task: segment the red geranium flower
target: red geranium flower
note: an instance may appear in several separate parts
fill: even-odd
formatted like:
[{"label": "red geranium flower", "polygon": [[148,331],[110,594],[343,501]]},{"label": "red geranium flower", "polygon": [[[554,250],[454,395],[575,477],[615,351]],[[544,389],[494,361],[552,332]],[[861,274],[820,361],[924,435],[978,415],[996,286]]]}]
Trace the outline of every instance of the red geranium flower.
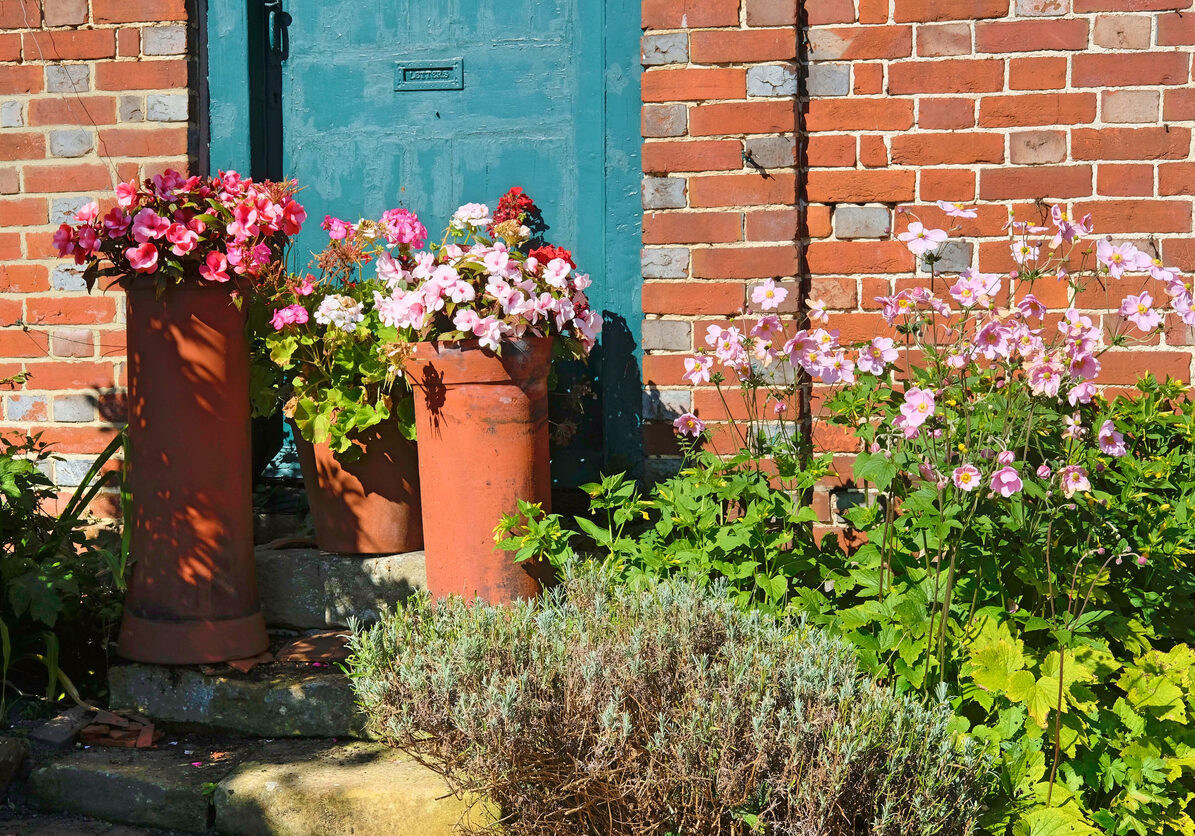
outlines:
[{"label": "red geranium flower", "polygon": [[534,257],[542,264],[546,264],[554,258],[559,258],[565,260],[571,267],[575,269],[576,265],[572,257],[571,252],[564,248],[551,245],[544,245],[533,250],[529,253],[530,257]]}]

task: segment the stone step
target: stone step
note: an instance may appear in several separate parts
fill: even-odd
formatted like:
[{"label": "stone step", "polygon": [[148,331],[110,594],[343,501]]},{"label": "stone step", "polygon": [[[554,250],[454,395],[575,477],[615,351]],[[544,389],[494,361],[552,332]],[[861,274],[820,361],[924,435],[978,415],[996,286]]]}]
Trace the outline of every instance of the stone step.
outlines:
[{"label": "stone step", "polygon": [[361,738],[365,720],[355,701],[348,677],[335,666],[262,665],[244,674],[225,667],[211,674],[194,667],[123,664],[109,669],[110,707],[114,709],[132,709],[160,723],[266,738],[304,737],[319,738]]},{"label": "stone step", "polygon": [[393,607],[415,591],[426,587],[423,552],[368,557],[332,554],[312,548],[273,549],[264,546],[256,549],[257,577],[263,613],[269,626],[308,629],[347,626],[349,619],[354,617],[364,622],[376,621],[381,606]]},{"label": "stone step", "polygon": [[157,750],[78,749],[33,770],[27,788],[27,800],[41,810],[80,815],[115,823],[195,833],[211,832],[249,836],[276,834],[299,836],[350,833],[361,836],[449,836],[460,825],[481,823],[491,808],[470,804],[450,794],[442,778],[401,754],[380,744],[323,740],[168,739]]}]

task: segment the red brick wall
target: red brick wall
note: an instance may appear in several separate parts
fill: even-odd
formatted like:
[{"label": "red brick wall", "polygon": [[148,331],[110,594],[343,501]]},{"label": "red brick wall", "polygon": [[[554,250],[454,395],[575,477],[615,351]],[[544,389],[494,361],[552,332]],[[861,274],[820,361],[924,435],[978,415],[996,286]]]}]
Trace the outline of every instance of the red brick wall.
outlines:
[{"label": "red brick wall", "polygon": [[[965,229],[979,249],[954,251],[955,271],[980,259],[991,272],[1013,267],[1004,235],[1005,206],[1016,202],[1024,219],[1037,218],[1034,199],[1060,200],[1095,216],[1097,233],[1130,240],[1149,251],[1151,233],[1168,265],[1195,272],[1195,243],[1191,238],[1195,167],[1191,159],[1195,90],[1191,85],[1195,14],[1191,0],[807,0],[801,13],[795,0],[644,0],[644,336],[648,418],[691,407],[708,421],[725,414],[709,387],[691,390],[681,378],[683,358],[700,342],[706,326],[744,309],[747,288],[763,277],[783,278],[792,291],[786,307],[794,311],[804,290],[825,300],[845,341],[871,337],[878,319],[874,297],[920,280],[909,252],[889,237],[897,206],[915,207],[928,223],[947,226],[938,210],[920,211],[938,199],[980,204],[980,216]],[[1175,327],[1158,347],[1108,358],[1103,365],[1128,382],[1147,367],[1190,380],[1192,334]],[[670,424],[661,419],[646,430],[649,454],[666,458],[672,449]],[[790,78],[799,75],[808,94],[797,120]],[[753,150],[769,176],[753,170],[741,155]],[[784,138],[794,138],[803,164],[798,171]]]},{"label": "red brick wall", "polygon": [[112,433],[111,426],[124,420],[122,400],[118,393],[124,381],[123,297],[116,291],[86,293],[78,270],[58,259],[49,239],[57,224],[89,200],[110,197],[117,181],[151,175],[166,167],[187,168],[189,113],[186,14],[181,0],[0,0],[0,379],[25,371],[29,379],[21,385],[0,386],[0,432],[16,429],[40,431],[67,460],[56,463],[54,476],[62,487],[71,488]]}]

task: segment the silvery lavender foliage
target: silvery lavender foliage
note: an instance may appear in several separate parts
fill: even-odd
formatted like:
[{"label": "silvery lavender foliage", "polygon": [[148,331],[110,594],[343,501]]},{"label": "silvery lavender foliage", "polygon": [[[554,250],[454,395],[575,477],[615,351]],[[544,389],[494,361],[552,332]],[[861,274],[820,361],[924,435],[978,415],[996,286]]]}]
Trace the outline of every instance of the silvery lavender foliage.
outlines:
[{"label": "silvery lavender foliage", "polygon": [[503,812],[502,833],[547,836],[606,834],[773,834],[777,836],[971,834],[991,772],[989,764],[969,742],[956,742],[948,728],[949,708],[896,697],[859,674],[850,647],[815,628],[736,608],[724,592],[677,578],[635,590],[615,585],[596,569],[577,569],[543,600],[500,607],[416,599],[367,630],[353,630],[354,686],[376,734],[442,773],[458,793],[487,795]]}]

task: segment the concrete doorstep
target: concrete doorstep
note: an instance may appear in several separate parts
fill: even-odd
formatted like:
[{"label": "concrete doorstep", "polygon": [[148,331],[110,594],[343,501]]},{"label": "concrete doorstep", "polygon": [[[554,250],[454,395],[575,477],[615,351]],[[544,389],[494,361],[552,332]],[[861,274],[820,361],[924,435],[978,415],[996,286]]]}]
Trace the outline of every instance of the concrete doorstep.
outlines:
[{"label": "concrete doorstep", "polygon": [[374,743],[319,740],[193,742],[183,739],[155,750],[79,749],[33,771],[27,789],[28,799],[41,810],[81,815],[116,823],[195,833],[215,832],[240,836],[321,836],[352,833],[356,836],[449,836],[464,826],[485,822],[489,808],[470,804],[450,794],[442,778],[392,749]]}]

